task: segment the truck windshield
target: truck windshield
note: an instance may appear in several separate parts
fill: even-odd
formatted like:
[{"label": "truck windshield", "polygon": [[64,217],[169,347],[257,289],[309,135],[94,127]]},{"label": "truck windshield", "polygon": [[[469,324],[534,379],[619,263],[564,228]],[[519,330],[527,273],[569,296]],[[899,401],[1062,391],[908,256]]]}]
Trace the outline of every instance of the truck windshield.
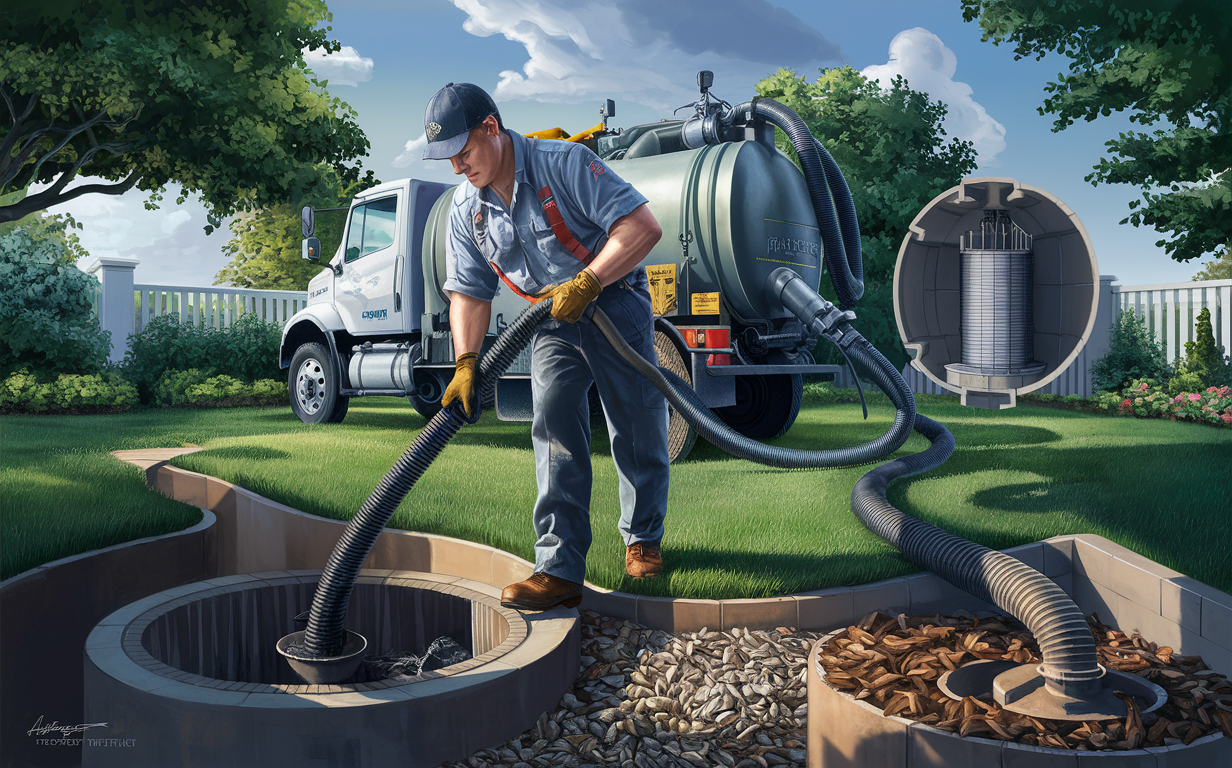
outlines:
[{"label": "truck windshield", "polygon": [[355,207],[352,211],[348,231],[345,261],[349,262],[393,244],[397,196],[390,196]]}]

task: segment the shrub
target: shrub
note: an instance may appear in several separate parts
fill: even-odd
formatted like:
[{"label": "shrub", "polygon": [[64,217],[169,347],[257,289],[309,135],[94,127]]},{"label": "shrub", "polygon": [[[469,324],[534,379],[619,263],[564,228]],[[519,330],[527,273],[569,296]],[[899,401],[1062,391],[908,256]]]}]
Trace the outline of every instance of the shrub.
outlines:
[{"label": "shrub", "polygon": [[1092,386],[1098,390],[1119,391],[1135,379],[1146,378],[1166,379],[1170,372],[1163,350],[1147,328],[1144,319],[1132,310],[1121,311],[1112,328],[1109,352],[1091,365]]},{"label": "shrub", "polygon": [[41,381],[24,369],[10,374],[0,388],[0,411],[7,413],[21,412],[40,413],[55,405],[51,384]]},{"label": "shrub", "polygon": [[62,239],[39,236],[32,227],[21,227],[0,237],[0,377],[24,368],[36,373],[100,373],[105,366],[111,347],[110,333],[100,330],[90,300],[99,282],[75,267],[73,252]]},{"label": "shrub", "polygon": [[168,371],[160,376],[153,389],[154,401],[162,405],[181,406],[214,407],[256,405],[280,405],[285,403],[288,397],[288,388],[284,381],[269,379],[262,379],[249,384],[229,375],[217,375],[211,370],[191,369],[187,371]]},{"label": "shrub", "polygon": [[281,339],[281,327],[276,323],[265,323],[253,313],[245,313],[230,326],[222,329],[179,322],[174,315],[165,315],[152,319],[140,332],[129,337],[129,350],[124,362],[125,375],[139,388],[143,402],[157,402],[154,389],[160,377],[168,371],[206,370],[248,381],[265,378],[281,378],[283,374],[279,366],[278,350]]},{"label": "shrub", "polygon": [[285,403],[288,397],[288,385],[280,380],[266,379],[259,380],[250,385],[230,376],[221,375],[187,387],[185,394],[188,403],[195,405],[221,407],[252,405],[280,405]]},{"label": "shrub", "polygon": [[203,383],[215,373],[212,369],[202,370],[194,368],[186,371],[172,370],[166,371],[160,375],[152,390],[152,402],[162,405],[188,405],[187,391],[189,387]]},{"label": "shrub", "polygon": [[90,375],[61,374],[53,381],[42,381],[25,369],[9,375],[0,387],[0,412],[9,413],[104,413],[130,410],[138,402],[137,391],[133,386],[114,373]]},{"label": "shrub", "polygon": [[1178,362],[1175,375],[1169,385],[1168,390],[1173,395],[1196,392],[1212,387],[1219,387],[1232,384],[1232,369],[1223,354],[1223,349],[1215,344],[1209,309],[1204,307],[1198,315],[1195,331],[1195,340],[1185,343],[1186,354],[1183,361]]}]

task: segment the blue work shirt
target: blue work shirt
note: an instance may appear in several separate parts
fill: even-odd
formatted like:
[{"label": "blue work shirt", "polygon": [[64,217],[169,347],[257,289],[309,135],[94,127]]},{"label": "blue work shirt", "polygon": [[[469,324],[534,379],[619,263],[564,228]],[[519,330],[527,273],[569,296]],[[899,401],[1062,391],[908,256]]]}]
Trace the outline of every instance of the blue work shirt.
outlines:
[{"label": "blue work shirt", "polygon": [[[512,142],[515,157],[514,186],[509,209],[491,188],[476,189],[468,180],[460,183],[452,201],[447,238],[445,291],[456,291],[487,302],[495,297],[500,281],[493,264],[524,294],[532,296],[552,285],[571,281],[586,265],[560,242],[545,213],[538,192],[548,186],[570,234],[595,256],[607,241],[611,224],[648,201],[630,184],[619,177],[587,147],[573,142],[531,139],[507,130]],[[645,275],[641,267],[630,272]]]}]

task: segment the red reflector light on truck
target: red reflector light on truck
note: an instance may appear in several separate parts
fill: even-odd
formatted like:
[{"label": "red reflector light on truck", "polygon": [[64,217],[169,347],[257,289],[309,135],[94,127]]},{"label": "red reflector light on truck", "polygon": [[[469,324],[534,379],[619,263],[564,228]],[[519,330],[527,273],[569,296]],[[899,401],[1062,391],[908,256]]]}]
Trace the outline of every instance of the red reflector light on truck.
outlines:
[{"label": "red reflector light on truck", "polygon": [[[730,347],[730,328],[726,326],[682,326],[677,328],[682,334],[688,347],[695,349],[722,349]],[[721,353],[717,354],[708,354],[707,359],[707,365],[730,365],[730,354]]]}]

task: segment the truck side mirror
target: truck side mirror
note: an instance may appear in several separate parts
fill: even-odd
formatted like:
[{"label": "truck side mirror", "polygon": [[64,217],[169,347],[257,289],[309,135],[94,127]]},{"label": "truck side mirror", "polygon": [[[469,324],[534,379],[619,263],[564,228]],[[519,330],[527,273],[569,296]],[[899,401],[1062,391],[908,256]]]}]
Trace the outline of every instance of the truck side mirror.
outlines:
[{"label": "truck side mirror", "polygon": [[[321,247],[319,239],[314,237],[308,237],[302,241],[302,257],[311,262],[317,262],[320,258]],[[306,210],[311,211],[308,207]]]},{"label": "truck side mirror", "polygon": [[[314,232],[314,209],[310,206],[305,206],[302,210],[301,214],[302,220],[302,231],[303,237],[307,238],[312,236]],[[319,254],[319,245],[318,247],[318,256]]]}]

